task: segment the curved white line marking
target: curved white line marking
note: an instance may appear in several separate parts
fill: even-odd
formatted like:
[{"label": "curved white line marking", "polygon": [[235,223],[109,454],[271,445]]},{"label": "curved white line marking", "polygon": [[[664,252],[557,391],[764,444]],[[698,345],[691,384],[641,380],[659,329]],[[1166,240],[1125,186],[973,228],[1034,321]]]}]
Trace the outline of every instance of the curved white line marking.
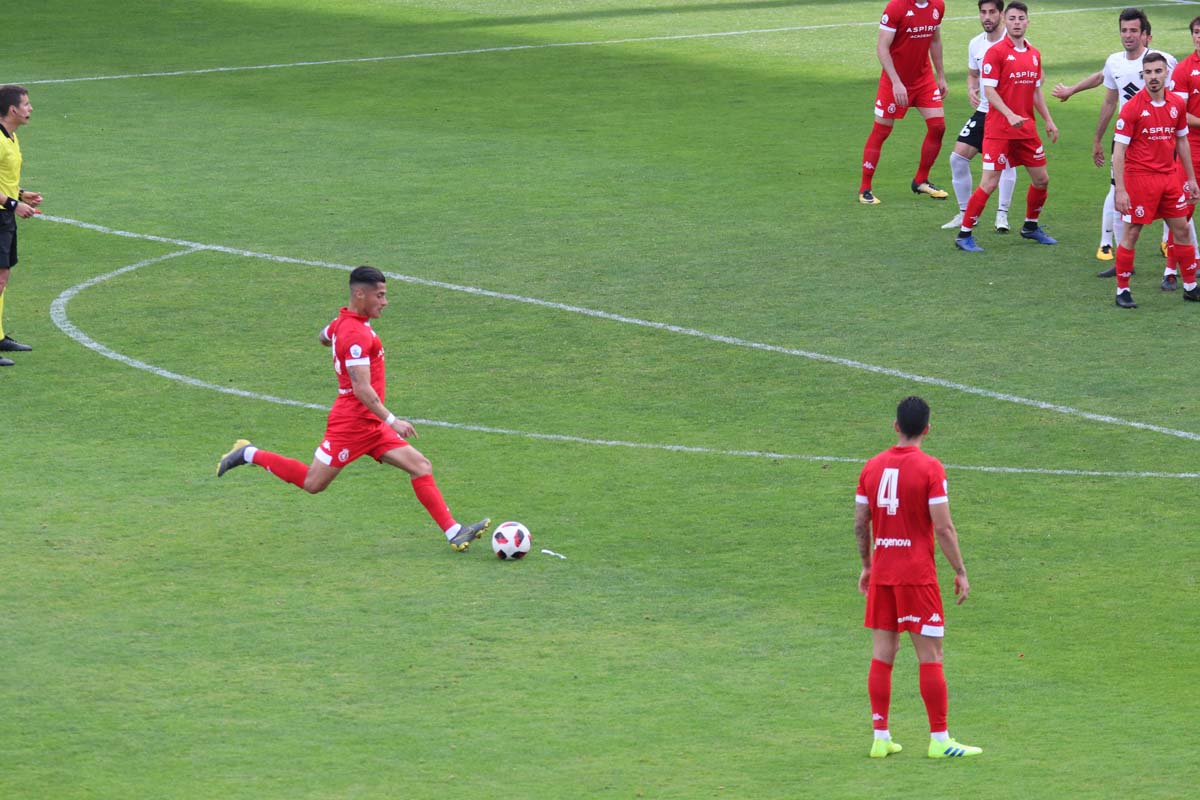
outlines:
[{"label": "curved white line marking", "polygon": [[[491,298],[511,301],[656,330],[688,336],[722,344],[798,357],[960,392],[1097,422],[1142,430],[1193,441],[1200,441],[1200,434],[1093,412],[937,378],[811,351],[756,342],[736,337],[710,333],[691,328],[636,318],[588,308],[384,271],[388,277],[413,284]],[[153,235],[129,232],[58,216],[42,215],[41,219],[117,236],[174,245],[192,251],[205,250],[282,263],[313,266],[351,271],[353,266],[338,263],[294,258]]]},{"label": "curved white line marking", "polygon": [[[170,371],[121,354],[90,337],[69,320],[66,309],[70,300],[83,291],[100,283],[143,267],[199,252],[218,251],[293,263],[301,263],[350,270],[348,266],[262,255],[221,247],[188,243],[184,249],[135,263],[85,281],[62,292],[51,304],[51,317],[54,324],[70,337],[87,348],[125,365],[194,387],[276,404],[328,412],[327,406],[268,395],[216,384]],[[861,457],[818,456],[749,450],[726,450],[691,446],[595,439],[570,435],[550,434],[418,418],[413,418],[414,423],[445,428],[555,442],[697,454],[828,463],[862,463]],[[1138,471],[1116,471],[1031,468],[946,464],[946,469],[1001,474],[1030,474],[1095,477],[1187,479],[1200,478],[1200,473],[1181,473]],[[82,227],[129,237],[164,242],[184,243],[179,240],[109,230],[89,223],[76,223]],[[52,221],[73,222],[62,218],[49,217]],[[417,282],[434,283],[420,279],[411,279]]]}]

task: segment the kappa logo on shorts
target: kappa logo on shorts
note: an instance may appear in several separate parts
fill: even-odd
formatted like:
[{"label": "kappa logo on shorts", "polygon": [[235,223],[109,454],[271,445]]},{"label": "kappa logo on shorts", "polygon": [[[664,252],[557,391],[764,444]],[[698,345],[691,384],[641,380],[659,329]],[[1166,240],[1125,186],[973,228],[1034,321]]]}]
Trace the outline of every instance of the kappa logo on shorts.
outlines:
[{"label": "kappa logo on shorts", "polygon": [[321,445],[322,449],[324,449],[328,451],[331,450],[331,445],[329,441],[328,440],[324,440]]},{"label": "kappa logo on shorts", "polygon": [[942,620],[941,616],[935,612],[930,618],[930,622],[934,623],[941,622]]},{"label": "kappa logo on shorts", "polygon": [[347,461],[350,455],[350,452],[348,448],[343,448],[338,454],[338,460],[343,463]]}]

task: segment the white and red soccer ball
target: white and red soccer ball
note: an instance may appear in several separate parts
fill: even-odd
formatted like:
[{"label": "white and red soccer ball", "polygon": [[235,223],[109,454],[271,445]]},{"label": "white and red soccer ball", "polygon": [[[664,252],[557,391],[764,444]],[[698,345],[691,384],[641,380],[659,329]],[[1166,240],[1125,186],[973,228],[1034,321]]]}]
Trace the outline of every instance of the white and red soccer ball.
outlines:
[{"label": "white and red soccer ball", "polygon": [[517,560],[525,557],[531,549],[531,536],[529,530],[521,523],[514,521],[506,521],[497,526],[492,536],[492,549],[500,560]]}]

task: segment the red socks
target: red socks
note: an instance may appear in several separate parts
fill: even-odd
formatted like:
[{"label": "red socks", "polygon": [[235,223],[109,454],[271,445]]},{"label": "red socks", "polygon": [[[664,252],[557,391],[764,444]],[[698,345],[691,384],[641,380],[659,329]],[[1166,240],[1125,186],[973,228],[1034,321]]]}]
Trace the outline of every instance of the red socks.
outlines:
[{"label": "red socks", "polygon": [[1135,253],[1133,250],[1126,248],[1122,245],[1118,245],[1116,251],[1115,267],[1116,269],[1117,291],[1120,292],[1129,289],[1130,285],[1130,279],[1134,270],[1134,257]]},{"label": "red socks", "polygon": [[893,126],[888,126],[875,122],[864,149],[862,169],[862,180],[860,186],[860,194],[871,189],[872,181],[879,159],[884,141],[888,138],[893,130]]},{"label": "red socks", "polygon": [[[948,691],[942,664],[938,662],[919,663],[919,681],[920,693],[926,707],[931,732],[947,731]],[[872,714],[874,730],[887,730],[893,666],[877,659],[872,659],[868,679],[868,689]]]},{"label": "red socks", "polygon": [[914,177],[914,181],[918,184],[928,181],[929,172],[936,160],[940,152],[944,135],[946,129],[944,117],[932,117],[925,120],[927,127],[927,132],[922,144],[918,171]]},{"label": "red socks", "polygon": [[1038,189],[1031,185],[1028,190],[1027,197],[1026,220],[1033,221],[1037,221],[1044,206],[1048,193],[1048,188],[1042,188]]},{"label": "red socks", "polygon": [[456,523],[436,484],[433,475],[429,474],[412,479],[412,487],[418,499],[430,515],[443,531],[450,530]]},{"label": "red socks", "polygon": [[969,229],[973,229],[978,222],[990,197],[989,193],[980,186],[972,193],[963,217],[962,227]]},{"label": "red socks", "polygon": [[868,690],[872,714],[873,726],[874,730],[887,730],[892,678],[893,665],[874,658],[871,662],[868,678]]},{"label": "red socks", "polygon": [[255,452],[253,464],[260,466],[270,473],[284,481],[298,487],[303,488],[308,469],[308,465],[296,460],[271,452],[259,449]]},{"label": "red socks", "polygon": [[948,697],[948,690],[944,675],[942,662],[928,662],[919,664],[920,672],[919,680],[920,688],[920,693],[926,707],[931,732],[938,732],[947,731]]},{"label": "red socks", "polygon": [[1195,257],[1195,252],[1192,244],[1185,245],[1171,244],[1170,251],[1181,274],[1183,283],[1190,284],[1196,282],[1197,263]]}]

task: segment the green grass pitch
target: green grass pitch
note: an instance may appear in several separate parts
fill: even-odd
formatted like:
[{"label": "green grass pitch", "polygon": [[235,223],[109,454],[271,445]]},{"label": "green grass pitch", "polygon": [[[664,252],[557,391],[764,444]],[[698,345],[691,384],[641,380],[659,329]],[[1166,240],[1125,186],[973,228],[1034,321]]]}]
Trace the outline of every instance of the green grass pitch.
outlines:
[{"label": "green grass pitch", "polygon": [[[882,1],[726,0],[198,0],[186,3],[84,1],[24,5],[7,30],[0,80],[27,83],[35,113],[21,133],[25,185],[45,194],[45,215],[139,235],[134,238],[45,218],[25,222],[4,316],[9,332],[37,348],[0,373],[4,404],[0,475],[0,796],[7,800],[433,798],[1186,798],[1200,782],[1190,729],[1200,713],[1194,504],[1200,428],[1196,395],[1200,311],[1159,290],[1155,235],[1143,236],[1133,288],[1141,308],[1121,313],[1094,257],[1107,174],[1089,162],[1099,91],[1051,105],[1063,137],[1049,148],[1050,193],[1042,223],[1062,244],[1050,249],[980,227],[981,257],[957,253],[943,224],[955,209],[908,191],[924,125],[907,118],[884,147],[871,209],[854,199],[879,66],[872,55]],[[907,751],[883,762],[869,761],[868,659],[851,516],[859,462],[888,445],[895,401],[916,391],[935,411],[927,449],[945,461],[973,595],[949,614],[947,652],[951,733],[986,750],[974,761],[938,764],[922,757],[927,730],[911,648],[897,660],[891,730]],[[399,473],[364,460],[315,498],[248,468],[214,479],[215,459],[239,436],[306,461],[318,442],[334,383],[315,334],[345,300],[343,266],[362,262],[390,272],[392,304],[377,325],[391,362],[389,406],[414,420],[451,508],[462,518],[521,519],[534,533],[534,554],[517,565],[497,562],[484,541],[463,556],[450,551]],[[1048,85],[1084,78],[1118,47],[1115,5],[1034,1],[1029,37],[1043,51]],[[946,143],[932,179],[949,190],[948,150],[966,116],[966,43],[978,30],[974,3],[950,0],[943,32],[950,83]],[[1147,3],[1156,46],[1184,57],[1197,3]]]}]

